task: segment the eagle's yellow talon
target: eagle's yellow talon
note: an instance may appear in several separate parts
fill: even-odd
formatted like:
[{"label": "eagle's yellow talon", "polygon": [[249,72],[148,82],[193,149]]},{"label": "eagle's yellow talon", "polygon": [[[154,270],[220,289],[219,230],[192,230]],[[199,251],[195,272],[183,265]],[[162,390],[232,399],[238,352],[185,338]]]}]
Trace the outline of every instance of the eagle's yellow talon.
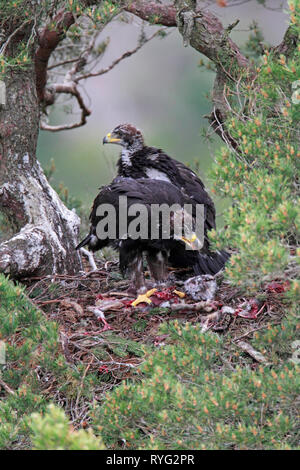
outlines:
[{"label": "eagle's yellow talon", "polygon": [[135,301],[133,301],[131,305],[135,308],[138,304],[143,303],[151,304],[152,302],[149,297],[151,297],[157,290],[158,289],[154,288],[144,293],[146,294],[140,294]]},{"label": "eagle's yellow talon", "polygon": [[183,298],[187,295],[185,293],[177,290],[174,290],[173,293],[174,293],[181,298]]}]

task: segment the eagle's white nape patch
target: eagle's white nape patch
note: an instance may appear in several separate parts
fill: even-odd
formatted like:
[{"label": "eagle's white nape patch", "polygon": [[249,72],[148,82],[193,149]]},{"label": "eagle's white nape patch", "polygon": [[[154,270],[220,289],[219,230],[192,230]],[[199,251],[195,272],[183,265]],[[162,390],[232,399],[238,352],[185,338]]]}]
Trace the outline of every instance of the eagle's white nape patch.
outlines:
[{"label": "eagle's white nape patch", "polygon": [[132,166],[132,163],[130,157],[131,152],[128,149],[124,148],[123,147],[121,155],[122,163],[127,166]]},{"label": "eagle's white nape patch", "polygon": [[152,168],[147,168],[146,171],[148,178],[158,180],[162,180],[167,182],[171,182],[167,175],[164,173],[156,169]]}]

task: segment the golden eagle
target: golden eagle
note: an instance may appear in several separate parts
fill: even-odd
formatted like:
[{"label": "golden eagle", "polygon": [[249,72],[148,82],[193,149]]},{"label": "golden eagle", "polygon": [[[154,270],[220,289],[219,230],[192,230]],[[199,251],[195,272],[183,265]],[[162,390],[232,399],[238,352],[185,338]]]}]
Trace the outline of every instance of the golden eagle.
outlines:
[{"label": "golden eagle", "polygon": [[[166,280],[167,274],[167,266],[173,258],[178,266],[194,268],[195,275],[203,273],[203,262],[199,250],[202,246],[202,242],[195,232],[196,222],[192,212],[191,200],[173,184],[165,181],[151,180],[144,178],[135,179],[124,177],[117,177],[111,184],[102,187],[94,202],[90,217],[91,224],[89,233],[77,247],[77,249],[87,245],[91,251],[99,250],[107,246],[111,246],[119,251],[121,273],[132,273],[132,283],[138,292],[142,292],[146,290],[143,272],[143,256],[145,253],[151,276],[157,284]],[[137,221],[136,214],[132,212],[133,207],[140,212],[144,208],[144,218],[138,220],[139,228],[137,232],[139,237],[133,237],[130,228],[132,223]],[[161,211],[155,213],[154,209],[162,209],[162,203],[166,207],[174,210],[166,212],[169,218],[169,232],[165,234],[165,226]],[[125,224],[120,222],[120,216],[122,209],[120,197],[126,197],[126,213]],[[108,213],[111,208],[115,215],[109,222]],[[176,224],[181,224],[182,231],[177,231]],[[190,207],[190,211],[186,210]]]},{"label": "golden eagle", "polygon": [[[208,231],[216,228],[215,217],[216,215],[214,203],[208,194],[203,183],[197,175],[188,167],[167,155],[163,150],[153,147],[146,146],[141,131],[130,124],[121,124],[103,138],[103,143],[119,144],[122,148],[121,155],[118,162],[118,176],[123,177],[130,177],[134,179],[141,178],[148,178],[149,180],[162,181],[170,183],[180,190],[183,196],[188,197],[195,209],[197,205],[204,205],[204,241],[200,257],[201,274],[215,274],[222,269],[230,254],[224,251],[211,252],[209,248],[209,241],[207,235]],[[177,259],[174,252],[174,256],[170,256],[169,263],[175,267],[181,266],[182,258]]]}]

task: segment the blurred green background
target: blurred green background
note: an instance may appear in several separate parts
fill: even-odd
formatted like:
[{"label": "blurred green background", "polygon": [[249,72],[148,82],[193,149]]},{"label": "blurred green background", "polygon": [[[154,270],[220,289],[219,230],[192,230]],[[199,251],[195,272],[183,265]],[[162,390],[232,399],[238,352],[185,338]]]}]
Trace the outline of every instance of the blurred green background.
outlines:
[{"label": "blurred green background", "polygon": [[[115,174],[115,164],[120,150],[118,146],[101,145],[103,136],[118,124],[129,121],[143,131],[147,144],[163,148],[170,156],[193,165],[194,160],[199,162],[201,176],[210,187],[207,177],[208,170],[212,163],[215,149],[223,143],[216,137],[211,145],[201,136],[201,129],[209,127],[207,121],[202,116],[211,112],[211,103],[209,99],[215,74],[198,67],[199,61],[205,58],[190,47],[184,49],[181,37],[175,28],[172,33],[163,39],[155,39],[146,45],[136,54],[122,62],[110,72],[100,77],[90,79],[84,83],[84,93],[92,111],[86,126],[74,130],[55,133],[41,131],[38,144],[38,158],[44,168],[50,165],[50,160],[54,158],[56,169],[52,182],[56,185],[62,182],[69,188],[70,194],[80,198],[88,210],[100,186],[110,182]],[[225,26],[239,18],[240,22],[231,35],[234,40],[241,46],[245,44],[249,35],[249,26],[254,19],[263,30],[266,42],[274,45],[280,42],[287,26],[287,17],[283,10],[275,10],[286,3],[279,0],[268,1],[268,10],[254,0],[239,6],[228,8],[220,8],[216,6],[212,9]],[[105,67],[127,50],[135,47],[140,33],[141,21],[133,17],[130,22],[126,23],[115,20],[101,33],[100,40],[110,37],[110,43],[98,68]],[[58,124],[78,119],[79,115],[65,115],[62,105],[56,104],[50,112],[50,124]],[[216,200],[218,212],[222,212],[222,202]],[[145,30],[148,35],[154,31],[153,27],[146,26]]]}]

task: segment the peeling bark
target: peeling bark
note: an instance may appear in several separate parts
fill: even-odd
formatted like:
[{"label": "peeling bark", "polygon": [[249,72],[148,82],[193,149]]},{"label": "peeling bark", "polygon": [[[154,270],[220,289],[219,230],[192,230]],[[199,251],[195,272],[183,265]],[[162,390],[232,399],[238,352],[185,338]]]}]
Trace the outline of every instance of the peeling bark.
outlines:
[{"label": "peeling bark", "polygon": [[0,210],[6,214],[14,229],[15,234],[11,239],[0,244],[0,271],[10,275],[14,278],[19,278],[32,275],[41,275],[66,272],[71,273],[77,272],[81,267],[81,261],[75,249],[77,240],[80,221],[77,215],[65,207],[46,179],[39,163],[36,159],[36,148],[39,125],[39,108],[35,85],[35,72],[33,67],[28,67],[26,71],[10,71],[5,78],[7,101],[5,106],[0,108]]}]

